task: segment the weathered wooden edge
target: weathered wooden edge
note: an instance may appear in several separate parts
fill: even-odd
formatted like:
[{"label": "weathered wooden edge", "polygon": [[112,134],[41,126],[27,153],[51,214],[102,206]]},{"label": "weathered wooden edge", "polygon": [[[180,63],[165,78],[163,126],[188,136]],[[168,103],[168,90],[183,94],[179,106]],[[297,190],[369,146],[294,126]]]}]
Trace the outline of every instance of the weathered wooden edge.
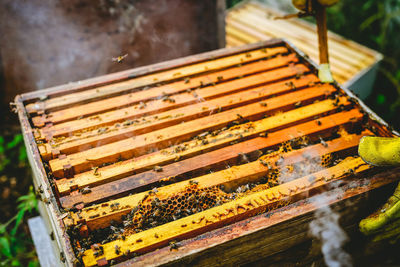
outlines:
[{"label": "weathered wooden edge", "polygon": [[[72,266],[72,262],[75,257],[69,238],[65,231],[62,221],[62,215],[58,208],[58,204],[56,200],[43,165],[33,134],[32,129],[27,116],[21,96],[16,95],[14,102],[15,102],[23,136],[25,145],[27,150],[28,159],[33,171],[33,180],[36,191],[44,190],[43,191],[40,196],[41,200],[39,203],[39,210],[46,223],[49,228],[48,230],[55,231],[54,236],[56,245],[53,246],[60,256],[60,260],[59,264],[65,264],[68,266]],[[64,260],[61,260],[61,255],[63,255]]]},{"label": "weathered wooden edge", "polygon": [[258,49],[267,46],[272,47],[281,45],[285,46],[283,39],[272,39],[270,40],[238,47],[224,48],[176,59],[154,64],[105,75],[61,85],[40,90],[19,95],[23,102],[37,99],[44,95],[49,96],[58,96],[66,93],[70,93],[108,84],[119,82],[129,79],[175,68],[202,62],[228,56],[246,51]]},{"label": "weathered wooden edge", "polygon": [[[310,239],[304,229],[294,230],[298,236],[291,242],[284,242],[277,245],[276,242],[270,245],[264,241],[264,246],[260,247],[255,241],[266,239],[271,235],[289,230],[291,224],[299,223],[306,227],[313,218],[313,213],[317,210],[329,206],[336,210],[342,205],[344,209],[348,204],[363,203],[364,208],[367,202],[374,201],[376,206],[375,194],[377,190],[385,189],[385,194],[389,197],[395,181],[400,179],[400,167],[377,175],[371,178],[362,178],[356,177],[347,181],[347,184],[335,190],[325,193],[329,195],[344,191],[342,198],[332,198],[325,203],[315,203],[319,195],[296,202],[285,207],[258,215],[241,221],[180,242],[181,247],[177,250],[172,250],[168,247],[163,248],[126,261],[117,265],[118,266],[161,266],[202,266],[206,263],[215,266],[236,266],[247,262],[240,253],[234,257],[224,257],[231,247],[245,246],[247,251],[253,249],[258,250],[249,256],[255,261],[285,250],[296,244],[304,242]],[[350,213],[351,218],[347,217],[346,221],[350,220],[357,221],[367,214]],[[269,254],[260,253],[266,246],[269,250]],[[291,233],[287,238],[293,237]]]}]

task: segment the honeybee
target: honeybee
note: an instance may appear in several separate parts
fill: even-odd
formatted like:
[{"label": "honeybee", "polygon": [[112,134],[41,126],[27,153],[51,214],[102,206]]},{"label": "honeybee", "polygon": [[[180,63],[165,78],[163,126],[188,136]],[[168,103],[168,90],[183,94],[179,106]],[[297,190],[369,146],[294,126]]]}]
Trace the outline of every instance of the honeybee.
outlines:
[{"label": "honeybee", "polygon": [[193,180],[189,180],[189,184],[192,185],[198,185],[198,181]]},{"label": "honeybee", "polygon": [[179,250],[177,249],[181,246],[175,241],[172,241],[168,244],[170,245],[170,250]]},{"label": "honeybee", "polygon": [[118,245],[115,245],[115,254],[119,255],[121,253],[120,248]]},{"label": "honeybee", "polygon": [[113,56],[112,61],[120,63],[129,55],[127,54],[123,55],[116,57],[114,57]]}]

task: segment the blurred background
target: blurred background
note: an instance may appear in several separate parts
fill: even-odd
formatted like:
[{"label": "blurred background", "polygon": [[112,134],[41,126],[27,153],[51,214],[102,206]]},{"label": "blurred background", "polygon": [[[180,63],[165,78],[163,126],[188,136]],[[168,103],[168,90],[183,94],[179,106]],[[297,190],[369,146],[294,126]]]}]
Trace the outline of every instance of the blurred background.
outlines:
[{"label": "blurred background", "polygon": [[[214,49],[225,46],[225,31],[222,29],[225,7],[226,11],[244,4],[242,0],[219,0],[216,9],[213,0],[194,5],[190,0],[125,1],[111,0],[81,1],[75,0],[41,1],[4,0],[0,4],[0,86],[1,101],[0,110],[0,266],[39,266],[26,222],[27,218],[37,215],[37,200],[32,185],[32,179],[17,116],[12,111],[12,102],[15,95],[83,79]],[[375,50],[384,56],[376,73],[376,79],[367,84],[373,89],[365,100],[367,105],[397,130],[400,130],[400,29],[400,0],[342,0],[340,3],[328,9],[328,29],[344,37]],[[258,0],[269,7],[291,13],[296,12],[293,8],[290,0]],[[111,58],[128,54],[122,64],[115,63]],[[314,21],[309,18],[305,18],[310,22]]]}]

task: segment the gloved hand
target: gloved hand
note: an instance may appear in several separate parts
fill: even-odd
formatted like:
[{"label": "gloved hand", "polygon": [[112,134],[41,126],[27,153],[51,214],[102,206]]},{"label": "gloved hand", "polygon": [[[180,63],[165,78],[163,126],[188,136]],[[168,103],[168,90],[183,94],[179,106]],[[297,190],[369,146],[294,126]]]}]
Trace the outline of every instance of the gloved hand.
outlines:
[{"label": "gloved hand", "polygon": [[[359,225],[360,231],[366,235],[376,234],[374,240],[377,240],[396,237],[400,237],[400,182],[393,195],[388,200],[381,209],[361,221]],[[360,156],[366,163],[377,166],[400,166],[400,138],[370,137],[363,137],[360,142],[358,149],[358,152]]]},{"label": "gloved hand", "polygon": [[[293,5],[298,9],[304,11],[309,11],[309,13],[312,9],[312,4],[313,0],[297,0],[292,0]],[[338,0],[314,0],[315,1],[316,1],[323,6],[328,7],[333,5],[340,1]]]}]

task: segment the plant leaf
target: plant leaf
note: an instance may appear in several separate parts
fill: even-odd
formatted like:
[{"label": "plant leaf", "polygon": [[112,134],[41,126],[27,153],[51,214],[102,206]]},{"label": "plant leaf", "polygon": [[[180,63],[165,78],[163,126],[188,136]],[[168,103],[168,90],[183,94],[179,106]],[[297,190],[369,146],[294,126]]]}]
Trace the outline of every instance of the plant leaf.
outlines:
[{"label": "plant leaf", "polygon": [[6,232],[6,228],[7,224],[1,224],[0,227],[0,235],[2,235]]},{"label": "plant leaf", "polygon": [[13,259],[11,263],[12,266],[21,266],[21,264],[19,260],[17,259]]},{"label": "plant leaf", "polygon": [[12,256],[11,250],[10,246],[9,241],[6,237],[0,237],[0,250],[1,254],[7,257],[7,258],[11,258]]},{"label": "plant leaf", "polygon": [[22,209],[18,211],[14,227],[13,228],[11,231],[11,236],[15,236],[16,233],[24,217],[26,209]]},{"label": "plant leaf", "polygon": [[377,103],[378,105],[382,105],[386,102],[386,98],[385,95],[381,94],[378,94],[377,97]]},{"label": "plant leaf", "polygon": [[23,142],[23,139],[22,134],[17,134],[17,136],[16,134],[11,142],[7,143],[6,147],[7,149],[11,149],[17,146],[22,142]]}]

